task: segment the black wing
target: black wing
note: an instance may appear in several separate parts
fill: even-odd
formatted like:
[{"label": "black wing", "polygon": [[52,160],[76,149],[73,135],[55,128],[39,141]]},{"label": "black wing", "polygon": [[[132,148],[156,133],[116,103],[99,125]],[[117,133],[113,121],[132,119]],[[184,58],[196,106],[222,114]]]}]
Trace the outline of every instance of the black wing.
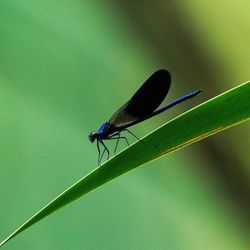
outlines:
[{"label": "black wing", "polygon": [[169,90],[171,81],[170,73],[166,70],[161,69],[155,72],[152,76],[148,78],[145,82],[137,91],[127,103],[126,103],[110,118],[109,123],[117,127],[122,126],[133,121],[147,116],[153,112],[162,102],[166,96]]}]

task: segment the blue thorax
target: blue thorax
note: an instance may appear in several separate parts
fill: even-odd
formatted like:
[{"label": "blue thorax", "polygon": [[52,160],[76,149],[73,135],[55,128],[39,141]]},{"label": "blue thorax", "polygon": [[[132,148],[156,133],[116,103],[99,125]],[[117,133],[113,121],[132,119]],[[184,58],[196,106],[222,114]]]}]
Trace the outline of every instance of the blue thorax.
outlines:
[{"label": "blue thorax", "polygon": [[100,127],[97,132],[99,135],[104,135],[109,133],[109,130],[111,126],[110,125],[108,122],[104,122],[106,123],[103,123]]}]

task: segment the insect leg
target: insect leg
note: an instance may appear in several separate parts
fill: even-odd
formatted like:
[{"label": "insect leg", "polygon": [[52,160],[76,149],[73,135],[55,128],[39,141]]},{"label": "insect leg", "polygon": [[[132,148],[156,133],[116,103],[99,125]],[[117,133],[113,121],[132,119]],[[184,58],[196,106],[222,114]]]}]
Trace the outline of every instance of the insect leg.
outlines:
[{"label": "insect leg", "polygon": [[[107,148],[101,140],[97,140],[98,155],[98,167],[100,165],[101,161],[106,150],[107,150],[107,151],[109,155],[109,150],[108,152]],[[104,146],[104,149],[103,150],[101,154],[99,142]]]},{"label": "insect leg", "polygon": [[116,139],[117,140],[114,151],[114,153],[115,155],[117,150],[118,144],[120,139],[124,139],[129,147],[129,143],[126,137],[120,136],[120,134],[118,134],[118,137],[114,137],[113,135],[107,139],[111,140]]},{"label": "insect leg", "polygon": [[99,166],[101,162],[104,154],[106,150],[104,147],[104,150],[103,150],[101,155],[99,159],[98,160],[98,164]]},{"label": "insect leg", "polygon": [[104,147],[104,151],[102,155],[103,157],[104,152],[107,151],[108,156],[107,157],[107,161],[109,159],[110,153],[108,149],[102,140],[100,140],[100,142],[103,146]]},{"label": "insect leg", "polygon": [[129,143],[126,137],[120,137],[120,139],[125,139],[126,142],[129,147]]},{"label": "insect leg", "polygon": [[138,137],[129,130],[127,129],[123,129],[128,132],[132,135],[139,141],[141,141]]},{"label": "insect leg", "polygon": [[116,143],[114,151],[115,156],[116,154],[116,153],[118,145],[120,138],[120,132],[121,131],[117,132],[109,137],[108,140],[112,140],[116,139],[117,140]]},{"label": "insect leg", "polygon": [[114,151],[114,154],[116,154],[117,149],[120,138],[120,133],[117,135],[119,136],[113,139],[117,139]]},{"label": "insect leg", "polygon": [[97,144],[98,154],[98,166],[100,162],[100,154],[101,156],[100,151],[99,140],[97,140]]}]

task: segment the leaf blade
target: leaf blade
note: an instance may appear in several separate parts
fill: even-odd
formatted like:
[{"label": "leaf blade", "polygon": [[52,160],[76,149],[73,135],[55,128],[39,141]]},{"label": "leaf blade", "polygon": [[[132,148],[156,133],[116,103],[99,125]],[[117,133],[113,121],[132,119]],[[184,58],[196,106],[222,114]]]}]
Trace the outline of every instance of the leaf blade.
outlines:
[{"label": "leaf blade", "polygon": [[193,143],[231,127],[246,121],[250,119],[250,81],[221,94],[201,104],[170,121],[143,138],[142,143],[138,142],[132,145],[84,177],[61,194],[45,206],[4,240],[0,243],[0,247],[12,238],[27,228],[66,205],[87,193],[97,188],[107,182],[135,168]]}]

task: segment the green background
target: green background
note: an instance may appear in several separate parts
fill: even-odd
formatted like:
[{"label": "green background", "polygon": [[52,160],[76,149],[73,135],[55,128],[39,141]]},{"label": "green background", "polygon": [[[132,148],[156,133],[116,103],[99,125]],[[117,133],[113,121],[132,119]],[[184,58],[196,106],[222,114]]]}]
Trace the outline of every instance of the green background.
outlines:
[{"label": "green background", "polygon": [[[250,79],[249,67],[250,63],[250,36],[249,32],[250,22],[248,1],[170,1],[55,1],[1,0],[0,5],[0,184],[0,240],[4,238],[49,201],[69,186],[96,167],[97,151],[95,145],[89,143],[87,135],[110,117],[114,111],[128,99],[146,78],[159,68],[167,68],[172,72],[173,84],[166,103],[194,89],[203,89],[203,94],[131,129],[141,137],[180,113],[197,104]],[[250,158],[248,154],[250,145],[249,123],[241,125],[160,159],[115,180],[42,221],[7,243],[5,249],[147,249],[246,249],[249,245],[248,235]]]}]

